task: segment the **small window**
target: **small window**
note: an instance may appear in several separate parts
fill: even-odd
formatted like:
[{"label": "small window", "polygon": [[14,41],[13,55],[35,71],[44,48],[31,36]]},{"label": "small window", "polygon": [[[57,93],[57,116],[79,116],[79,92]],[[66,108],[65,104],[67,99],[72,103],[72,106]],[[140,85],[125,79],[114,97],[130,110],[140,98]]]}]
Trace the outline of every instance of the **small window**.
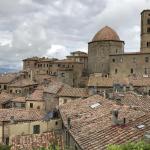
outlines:
[{"label": "small window", "polygon": [[64,77],[64,73],[61,73],[61,76]]},{"label": "small window", "polygon": [[137,125],[137,128],[140,129],[144,129],[145,127],[145,125],[141,124],[142,125]]},{"label": "small window", "polygon": [[115,62],[115,59],[113,57],[112,62]]},{"label": "small window", "polygon": [[37,109],[40,109],[40,106],[37,106]]},{"label": "small window", "polygon": [[134,70],[133,72],[133,68],[131,68],[130,73],[133,74]]},{"label": "small window", "polygon": [[120,58],[120,62],[123,62],[123,58]]},{"label": "small window", "polygon": [[145,57],[145,62],[149,62],[149,57]]},{"label": "small window", "polygon": [[4,90],[7,90],[7,85],[4,85]]},{"label": "small window", "polygon": [[33,103],[30,103],[30,108],[33,108]]},{"label": "small window", "polygon": [[147,28],[147,33],[150,33],[150,27]]},{"label": "small window", "polygon": [[150,24],[150,18],[147,19],[147,24]]},{"label": "small window", "polygon": [[23,108],[25,108],[25,103],[22,103],[21,106]]},{"label": "small window", "polygon": [[96,103],[90,106],[92,108],[96,108],[100,106],[102,104],[98,103]]},{"label": "small window", "polygon": [[10,90],[10,93],[12,93],[12,90]]},{"label": "small window", "polygon": [[56,127],[58,124],[57,120],[55,123]]},{"label": "small window", "polygon": [[148,68],[144,68],[144,74],[147,75],[148,73]]},{"label": "small window", "polygon": [[0,88],[1,90],[1,86],[0,84]]},{"label": "small window", "polygon": [[75,144],[75,150],[78,150],[77,146]]},{"label": "small window", "polygon": [[115,74],[119,73],[118,72],[118,69],[115,69]]},{"label": "small window", "polygon": [[136,62],[136,58],[134,56],[133,61],[134,64]]},{"label": "small window", "polygon": [[40,125],[34,125],[33,128],[33,134],[39,134],[40,132]]},{"label": "small window", "polygon": [[67,103],[67,99],[64,99],[64,104]]},{"label": "small window", "polygon": [[147,42],[147,47],[150,47],[150,42]]},{"label": "small window", "polygon": [[117,55],[118,51],[116,48],[116,53]]}]

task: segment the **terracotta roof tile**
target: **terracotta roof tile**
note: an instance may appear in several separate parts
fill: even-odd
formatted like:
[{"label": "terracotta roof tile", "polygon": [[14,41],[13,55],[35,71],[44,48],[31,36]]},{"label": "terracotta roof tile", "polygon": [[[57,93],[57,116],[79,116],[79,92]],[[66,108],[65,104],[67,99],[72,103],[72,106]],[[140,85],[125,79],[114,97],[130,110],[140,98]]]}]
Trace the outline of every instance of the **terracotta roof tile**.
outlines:
[{"label": "terracotta roof tile", "polygon": [[0,94],[0,103],[2,103],[6,101],[14,98],[14,96],[6,92],[2,91]]},{"label": "terracotta roof tile", "polygon": [[33,85],[37,85],[37,83],[33,81],[32,81],[29,79],[19,79],[21,80],[17,80],[8,86],[13,87],[23,87]]},{"label": "terracotta roof tile", "polygon": [[[126,125],[127,125],[131,122],[135,121],[138,118],[145,115],[144,111],[139,110],[135,110],[125,105],[117,105],[117,104],[98,95],[93,96],[83,100],[78,100],[71,102],[59,107],[60,112],[65,126],[67,127],[67,117],[71,117],[71,128],[69,131],[74,138],[81,147],[82,149],[91,150],[100,150],[104,148],[106,148],[107,142],[107,138],[109,138],[110,134],[106,131],[110,128],[114,129],[113,128],[112,123],[112,116],[110,112],[115,109],[119,109],[119,120],[121,120],[126,117]],[[111,137],[109,141],[109,144],[113,143],[113,139],[117,144],[117,140],[122,134],[122,132],[126,133],[125,128],[123,129],[119,126],[120,127],[116,127],[116,130],[112,130],[111,135]],[[126,142],[128,137],[124,136],[126,138],[121,138],[120,141],[121,143]],[[92,104],[93,105],[97,103],[101,104],[95,108],[91,108]],[[134,139],[136,134],[134,131]],[[116,137],[114,136],[113,136],[115,133]],[[116,142],[114,139],[116,138]]]},{"label": "terracotta roof tile", "polygon": [[79,88],[67,87],[63,87],[58,94],[58,96],[63,97],[67,97],[65,96],[70,97],[77,97],[75,98],[80,97],[84,97],[84,98],[88,97],[88,93],[86,89],[84,88]]},{"label": "terracotta roof tile", "polygon": [[50,93],[53,94],[57,94],[61,89],[61,88],[65,86],[66,87],[70,87],[70,86],[61,82],[55,81],[54,81],[50,83],[47,88],[45,88],[44,92]]},{"label": "terracotta roof tile", "polygon": [[[116,97],[117,96],[120,100],[120,101],[119,103],[127,105],[135,109],[141,110],[146,112],[150,112],[150,96],[145,96],[139,95],[134,92],[128,92],[126,93],[122,93],[120,97],[118,96],[117,95],[120,93],[116,93]],[[114,98],[115,100],[115,95]]]},{"label": "terracotta roof tile", "polygon": [[0,103],[3,104],[9,102],[14,102],[25,103],[26,102],[26,98],[24,97],[12,97],[14,98],[6,99]]},{"label": "terracotta roof tile", "polygon": [[17,75],[16,73],[11,73],[13,74],[1,74],[0,77],[0,83],[4,83],[2,84],[6,83],[9,83],[16,79]]},{"label": "terracotta roof tile", "polygon": [[107,26],[106,26],[103,28],[99,31],[98,31],[92,40],[92,42],[96,41],[111,40],[120,41],[118,34],[111,28]]},{"label": "terracotta roof tile", "polygon": [[43,97],[43,91],[45,90],[41,89],[36,89],[32,94],[27,97],[27,102],[28,100],[31,101],[29,100],[34,101],[43,101],[44,100]]},{"label": "terracotta roof tile", "polygon": [[12,145],[11,150],[17,150],[21,148],[25,150],[30,150],[37,149],[41,147],[43,147],[47,148],[51,145],[54,144],[54,143],[59,145],[60,149],[61,150],[63,150],[64,149],[62,137],[60,134],[57,134],[53,132],[48,132],[40,134],[24,135],[25,136],[18,135],[20,136],[13,137],[12,141]]},{"label": "terracotta roof tile", "polygon": [[30,110],[18,109],[12,108],[14,109],[0,109],[0,121],[10,121],[12,116],[13,116],[15,121],[29,121],[42,120],[44,114],[42,112],[35,110]]}]

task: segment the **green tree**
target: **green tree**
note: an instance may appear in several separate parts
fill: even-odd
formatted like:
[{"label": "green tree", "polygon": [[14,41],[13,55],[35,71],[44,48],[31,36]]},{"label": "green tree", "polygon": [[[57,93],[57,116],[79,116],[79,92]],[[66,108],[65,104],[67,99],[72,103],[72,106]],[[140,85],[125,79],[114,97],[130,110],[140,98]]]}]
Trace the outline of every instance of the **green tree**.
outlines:
[{"label": "green tree", "polygon": [[142,141],[139,142],[135,143],[137,142],[133,143],[135,142],[130,142],[126,144],[118,145],[109,145],[107,149],[108,150],[150,150],[150,144],[148,143],[146,143]]},{"label": "green tree", "polygon": [[11,148],[11,146],[5,145],[0,144],[0,150],[10,150]]}]

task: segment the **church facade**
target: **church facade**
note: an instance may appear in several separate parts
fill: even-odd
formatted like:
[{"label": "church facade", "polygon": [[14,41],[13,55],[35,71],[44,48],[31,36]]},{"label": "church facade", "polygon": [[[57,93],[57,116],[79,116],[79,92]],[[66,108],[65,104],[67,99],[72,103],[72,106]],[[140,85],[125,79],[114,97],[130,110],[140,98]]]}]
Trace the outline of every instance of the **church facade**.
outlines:
[{"label": "church facade", "polygon": [[120,39],[117,33],[111,28],[107,26],[103,28],[98,32],[96,34],[92,40],[92,41],[88,43],[88,68],[89,74],[98,73],[99,73],[103,76],[126,76],[124,77],[133,76],[139,76],[148,77],[150,74],[150,10],[143,10],[141,13],[141,45],[140,52],[129,53],[125,53],[124,50],[124,41],[120,40]]}]

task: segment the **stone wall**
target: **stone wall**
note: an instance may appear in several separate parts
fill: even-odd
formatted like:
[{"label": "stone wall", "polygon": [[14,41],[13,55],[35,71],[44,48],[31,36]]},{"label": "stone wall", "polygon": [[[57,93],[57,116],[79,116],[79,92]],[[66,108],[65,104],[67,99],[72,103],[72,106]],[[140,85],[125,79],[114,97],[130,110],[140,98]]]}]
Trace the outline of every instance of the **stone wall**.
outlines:
[{"label": "stone wall", "polygon": [[108,74],[110,69],[109,66],[109,55],[112,54],[121,53],[121,55],[124,51],[124,42],[120,41],[99,41],[97,42],[90,42],[88,46],[88,68],[89,74],[94,73],[99,73]]},{"label": "stone wall", "polygon": [[144,10],[141,14],[141,51],[145,53],[150,52],[150,31],[147,30],[150,30],[150,20],[148,23],[148,19],[150,19],[150,10]]},{"label": "stone wall", "polygon": [[134,53],[136,54],[132,54],[116,55],[111,55],[110,58],[110,75],[115,76],[119,76],[123,77],[122,76],[126,77],[130,75],[136,75],[141,76],[146,75],[150,75],[150,54],[146,54],[146,53],[144,54],[140,53],[138,54]]}]

